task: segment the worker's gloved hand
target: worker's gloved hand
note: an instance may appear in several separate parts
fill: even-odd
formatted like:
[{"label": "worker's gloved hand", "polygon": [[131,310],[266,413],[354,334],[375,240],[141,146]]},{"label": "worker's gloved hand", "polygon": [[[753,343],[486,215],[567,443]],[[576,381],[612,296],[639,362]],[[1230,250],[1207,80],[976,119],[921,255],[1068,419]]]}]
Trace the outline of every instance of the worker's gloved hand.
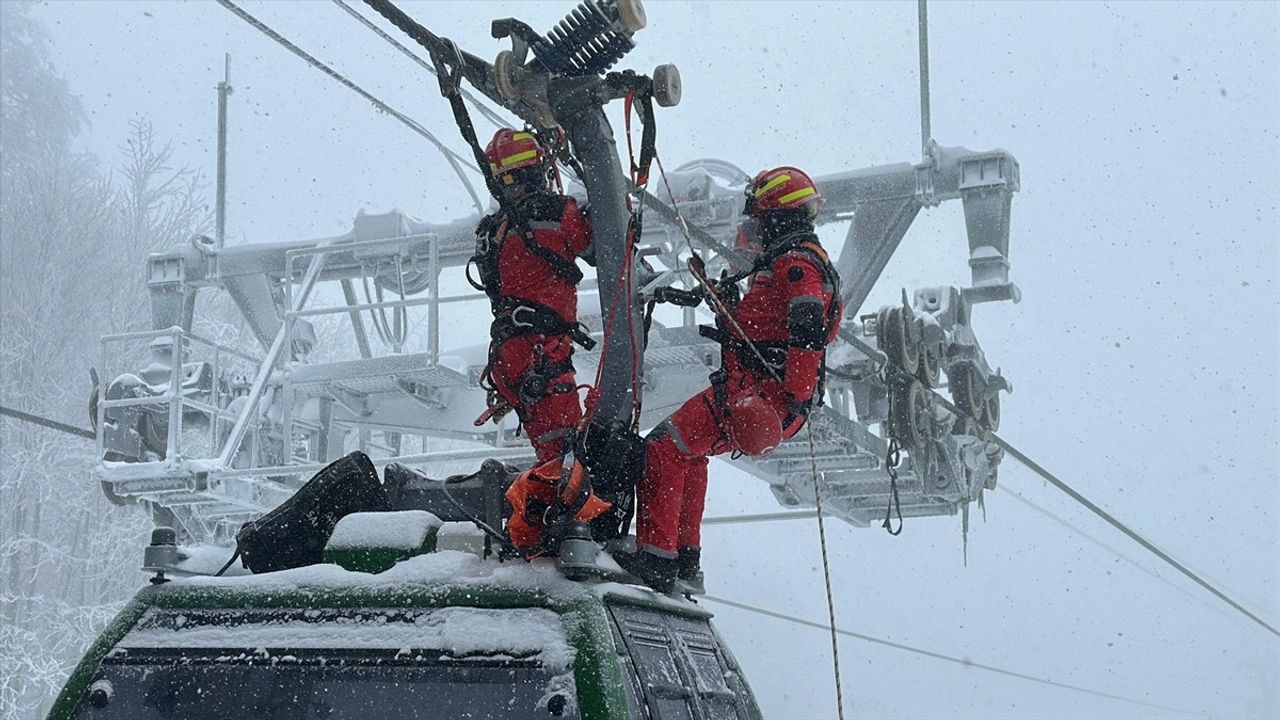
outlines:
[{"label": "worker's gloved hand", "polygon": [[704,297],[704,290],[700,287],[690,290],[684,290],[668,287],[659,287],[654,292],[654,300],[661,303],[669,303],[683,307],[694,307],[701,303]]},{"label": "worker's gloved hand", "polygon": [[789,426],[797,420],[807,418],[812,406],[812,397],[801,401],[793,396],[788,395],[786,405],[787,415],[783,423],[784,428]]}]

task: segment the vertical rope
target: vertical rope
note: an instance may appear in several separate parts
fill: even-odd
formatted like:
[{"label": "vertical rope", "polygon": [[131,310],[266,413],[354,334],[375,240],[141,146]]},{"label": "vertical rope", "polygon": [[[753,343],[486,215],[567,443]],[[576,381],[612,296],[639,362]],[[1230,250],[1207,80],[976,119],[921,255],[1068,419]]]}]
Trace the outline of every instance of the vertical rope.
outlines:
[{"label": "vertical rope", "polygon": [[837,715],[840,720],[844,720],[842,687],[834,602],[827,547],[821,489],[816,461],[816,450],[811,423],[806,418],[805,425],[807,433],[812,476],[814,484],[816,514],[818,527],[826,597],[828,610],[830,636],[837,704]]}]

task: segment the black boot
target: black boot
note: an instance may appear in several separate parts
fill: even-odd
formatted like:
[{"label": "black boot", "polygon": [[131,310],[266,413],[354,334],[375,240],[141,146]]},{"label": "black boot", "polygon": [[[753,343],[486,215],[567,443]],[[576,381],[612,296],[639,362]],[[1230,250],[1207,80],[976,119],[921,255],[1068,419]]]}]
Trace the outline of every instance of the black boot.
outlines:
[{"label": "black boot", "polygon": [[704,576],[700,568],[700,548],[695,546],[679,548],[678,559],[678,578],[685,587],[687,591],[693,594],[705,594]]},{"label": "black boot", "polygon": [[663,558],[648,552],[641,551],[634,553],[627,553],[619,551],[612,555],[622,569],[641,580],[648,586],[661,593],[670,593],[674,589],[679,567],[679,561],[675,558]]}]

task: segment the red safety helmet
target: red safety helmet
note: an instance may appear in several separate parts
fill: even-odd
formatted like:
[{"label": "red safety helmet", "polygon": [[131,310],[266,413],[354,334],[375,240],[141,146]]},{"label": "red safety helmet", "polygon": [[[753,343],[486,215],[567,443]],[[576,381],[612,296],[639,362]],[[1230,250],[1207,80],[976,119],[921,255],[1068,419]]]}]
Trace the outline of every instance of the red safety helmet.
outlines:
[{"label": "red safety helmet", "polygon": [[749,456],[761,456],[772,452],[782,441],[783,430],[780,417],[771,405],[757,394],[752,393],[740,396],[729,403],[726,421],[726,428],[729,438],[740,451]]},{"label": "red safety helmet", "polygon": [[519,169],[544,165],[546,154],[532,133],[518,131],[508,128],[502,128],[496,132],[486,148],[485,155],[491,173],[497,178]]},{"label": "red safety helmet", "polygon": [[816,215],[821,206],[823,198],[812,179],[804,172],[794,167],[784,166],[760,172],[745,188],[746,202],[743,213],[749,216],[756,217],[768,211],[807,208],[812,215]]}]

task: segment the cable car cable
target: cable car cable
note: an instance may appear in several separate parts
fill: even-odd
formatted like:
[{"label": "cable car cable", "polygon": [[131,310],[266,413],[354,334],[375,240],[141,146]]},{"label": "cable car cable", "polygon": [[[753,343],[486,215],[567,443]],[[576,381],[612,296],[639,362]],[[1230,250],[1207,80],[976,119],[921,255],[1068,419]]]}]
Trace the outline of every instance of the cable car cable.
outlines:
[{"label": "cable car cable", "polygon": [[4,406],[0,406],[0,415],[12,417],[19,420],[79,437],[92,440],[96,438],[95,431],[78,427]]},{"label": "cable car cable", "polygon": [[[1204,718],[1206,713],[1186,710],[1052,680],[969,660],[864,634],[837,628],[838,634],[895,649],[1010,677],[1086,694]],[[710,595],[702,595],[701,599],[753,613],[804,626],[824,630],[828,629],[826,625],[790,615]]]},{"label": "cable car cable", "polygon": [[485,208],[471,183],[463,173],[462,167],[468,167],[479,174],[479,169],[471,166],[470,161],[463,158],[445,145],[423,126],[379,99],[343,75],[317,59],[229,0],[216,0],[219,4],[262,33],[328,76],[364,98],[380,110],[393,117],[432,143],[445,157],[467,190],[478,211],[483,215]]},{"label": "cable car cable", "polygon": [[[990,439],[1029,469],[1085,507],[1175,569],[1230,606],[1274,635],[1280,638],[1280,630],[1249,610],[1185,565],[1097,505],[993,432],[990,432]],[[959,411],[948,402],[943,400],[954,413]]]},{"label": "cable car cable", "polygon": [[[1197,573],[1162,550],[1149,540],[1096,504],[992,431],[987,431],[986,436],[1026,467],[1079,503],[1112,526],[1225,603],[1275,636],[1280,637],[1280,631],[1206,580]],[[958,417],[970,417],[949,400],[931,388],[924,389],[945,408]],[[851,344],[870,357],[874,357],[875,350],[869,344],[852,337]]]},{"label": "cable car cable", "polygon": [[[429,63],[421,58],[409,48],[387,33],[343,0],[333,0],[334,3],[362,24],[416,63],[432,75],[436,75],[436,69]],[[461,94],[488,120],[497,128],[507,127],[509,123],[470,92],[460,88]]]}]

